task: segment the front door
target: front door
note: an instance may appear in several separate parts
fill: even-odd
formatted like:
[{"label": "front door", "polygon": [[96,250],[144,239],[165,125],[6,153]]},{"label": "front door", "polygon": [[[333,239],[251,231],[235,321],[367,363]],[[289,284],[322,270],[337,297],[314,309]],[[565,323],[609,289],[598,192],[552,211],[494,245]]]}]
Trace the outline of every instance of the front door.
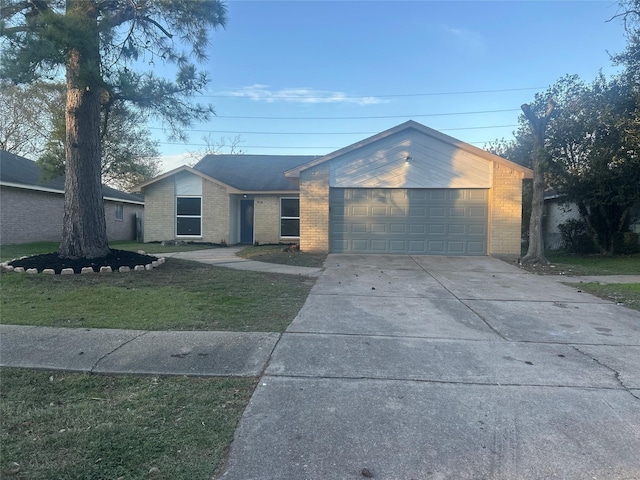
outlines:
[{"label": "front door", "polygon": [[254,199],[242,199],[240,203],[240,224],[241,222],[240,231],[240,242],[244,244],[253,244],[254,224]]}]

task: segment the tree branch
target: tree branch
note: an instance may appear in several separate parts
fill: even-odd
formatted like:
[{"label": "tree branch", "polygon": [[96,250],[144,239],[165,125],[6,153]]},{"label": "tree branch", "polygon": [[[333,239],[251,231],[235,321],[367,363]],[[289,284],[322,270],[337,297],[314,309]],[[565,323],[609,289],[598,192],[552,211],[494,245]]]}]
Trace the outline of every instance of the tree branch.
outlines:
[{"label": "tree branch", "polygon": [[145,20],[154,25],[160,30],[169,38],[173,38],[173,34],[170,33],[162,26],[159,23],[148,16],[144,16],[146,17],[141,17]]}]

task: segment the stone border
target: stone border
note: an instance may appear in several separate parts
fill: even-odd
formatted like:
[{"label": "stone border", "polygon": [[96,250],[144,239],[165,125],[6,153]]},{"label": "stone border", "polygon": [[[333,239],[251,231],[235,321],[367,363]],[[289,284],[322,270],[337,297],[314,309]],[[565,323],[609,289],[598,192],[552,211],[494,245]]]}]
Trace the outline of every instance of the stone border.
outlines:
[{"label": "stone border", "polygon": [[[0,263],[0,268],[5,271],[18,273],[35,274],[42,273],[43,274],[54,275],[56,274],[54,269],[44,269],[40,272],[35,268],[14,267],[8,264],[14,261],[29,258],[29,256],[24,256],[12,260]],[[158,257],[158,260],[155,260],[148,264],[144,265],[137,265],[132,269],[127,266],[121,266],[117,271],[120,273],[124,273],[132,271],[138,272],[149,271],[165,263],[165,257]],[[109,266],[101,266],[99,272],[95,272],[92,267],[83,267],[80,274],[107,273],[112,273],[113,269]],[[61,271],[60,275],[74,275],[75,273],[72,268],[66,268]],[[148,254],[140,250],[136,253],[143,255],[148,255]]]}]

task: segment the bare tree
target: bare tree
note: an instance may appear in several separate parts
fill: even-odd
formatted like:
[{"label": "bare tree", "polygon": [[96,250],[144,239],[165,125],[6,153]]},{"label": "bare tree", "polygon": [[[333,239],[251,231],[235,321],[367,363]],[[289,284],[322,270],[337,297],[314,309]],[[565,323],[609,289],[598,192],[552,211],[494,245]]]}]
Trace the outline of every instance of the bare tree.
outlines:
[{"label": "bare tree", "polygon": [[239,148],[240,143],[244,142],[239,134],[234,137],[222,136],[217,141],[213,139],[213,134],[210,133],[202,138],[205,144],[204,148],[194,151],[189,152],[187,156],[189,166],[192,166],[199,162],[205,155],[219,155],[224,154],[239,155],[246,154],[246,152]]},{"label": "bare tree", "polygon": [[545,170],[547,159],[544,140],[547,126],[555,105],[555,100],[549,99],[545,113],[541,118],[537,117],[528,104],[521,105],[521,109],[529,122],[533,137],[532,163],[533,169],[533,190],[530,223],[529,228],[529,244],[527,253],[522,260],[523,265],[535,263],[548,264],[544,251],[544,242],[542,226],[544,207],[544,195],[546,187],[545,176]]}]

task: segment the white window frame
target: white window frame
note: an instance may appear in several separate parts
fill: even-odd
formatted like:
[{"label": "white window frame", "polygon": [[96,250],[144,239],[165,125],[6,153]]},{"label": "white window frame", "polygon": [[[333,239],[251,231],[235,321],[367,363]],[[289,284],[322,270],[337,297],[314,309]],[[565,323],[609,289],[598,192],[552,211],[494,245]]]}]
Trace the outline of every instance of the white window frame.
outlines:
[{"label": "white window frame", "polygon": [[[283,235],[282,230],[282,220],[298,220],[298,229],[300,233],[300,202],[299,204],[300,198],[298,197],[280,197],[280,238],[284,238],[299,239],[300,237],[299,232],[297,236],[287,236]],[[298,200],[298,217],[283,216],[283,209],[282,202],[284,200]]]},{"label": "white window frame", "polygon": [[[202,196],[198,195],[179,195],[175,197],[175,228],[176,238],[202,238],[202,215],[203,205]],[[200,215],[178,215],[178,200],[183,198],[196,198],[200,199]],[[190,235],[178,234],[178,218],[198,218],[200,221],[200,233],[196,235]]]}]

